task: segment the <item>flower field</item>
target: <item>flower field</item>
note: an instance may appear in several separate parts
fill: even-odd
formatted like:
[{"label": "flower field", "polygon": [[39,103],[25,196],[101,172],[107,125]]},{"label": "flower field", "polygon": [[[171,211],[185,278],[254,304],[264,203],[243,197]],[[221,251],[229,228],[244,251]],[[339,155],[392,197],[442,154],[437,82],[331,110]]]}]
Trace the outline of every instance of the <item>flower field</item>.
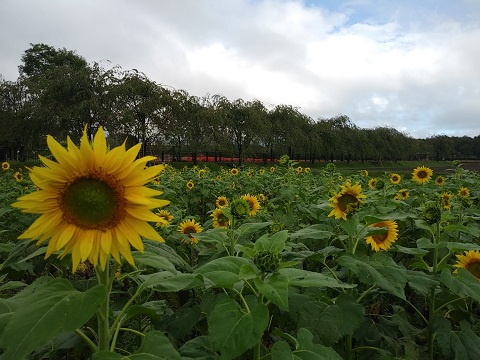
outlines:
[{"label": "flower field", "polygon": [[423,165],[405,172],[370,174],[368,169],[349,173],[340,170],[332,163],[312,169],[283,157],[273,166],[250,165],[212,170],[208,167],[151,165],[152,157],[137,158],[140,146],[109,148],[101,128],[90,143],[85,134],[78,146],[69,140],[66,149],[50,136],[47,140],[52,156],[41,159],[42,165],[26,168],[3,162],[0,176],[0,359],[205,359],[480,359],[480,278],[479,175],[455,161],[446,173],[438,174]]}]

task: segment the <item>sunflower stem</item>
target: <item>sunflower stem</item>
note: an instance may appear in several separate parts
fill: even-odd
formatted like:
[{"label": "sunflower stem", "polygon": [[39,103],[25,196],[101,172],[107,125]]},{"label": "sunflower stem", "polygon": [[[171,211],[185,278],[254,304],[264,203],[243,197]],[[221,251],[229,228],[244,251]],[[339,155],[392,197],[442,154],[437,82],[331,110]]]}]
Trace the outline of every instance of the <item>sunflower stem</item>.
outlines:
[{"label": "sunflower stem", "polygon": [[[433,288],[430,293],[428,304],[429,304],[428,330],[428,344],[429,358],[433,360],[434,358],[435,337],[436,335],[435,331],[433,331],[432,326],[436,311],[435,306],[435,299],[436,297],[435,288]],[[440,224],[441,223],[437,222],[435,232],[433,232],[433,238],[434,248],[432,264],[432,272],[435,274],[438,270],[438,242],[440,238]]]},{"label": "sunflower stem", "polygon": [[99,283],[105,286],[107,290],[107,295],[105,300],[100,306],[97,311],[98,329],[98,351],[107,350],[109,349],[110,336],[109,331],[109,310],[110,294],[112,286],[112,282],[110,278],[108,262],[104,270],[98,264],[95,268],[97,277]]}]

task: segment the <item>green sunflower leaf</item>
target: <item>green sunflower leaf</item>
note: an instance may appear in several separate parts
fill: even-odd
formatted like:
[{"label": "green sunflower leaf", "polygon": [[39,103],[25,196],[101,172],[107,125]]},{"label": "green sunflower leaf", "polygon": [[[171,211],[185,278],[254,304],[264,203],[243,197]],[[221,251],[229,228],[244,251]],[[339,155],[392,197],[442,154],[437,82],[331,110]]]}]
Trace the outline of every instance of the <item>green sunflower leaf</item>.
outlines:
[{"label": "green sunflower leaf", "polygon": [[288,230],[284,230],[276,233],[272,235],[269,234],[265,234],[255,241],[254,248],[255,251],[268,251],[274,253],[280,253],[284,249],[286,241],[288,237]]},{"label": "green sunflower leaf", "polygon": [[284,310],[288,311],[288,280],[277,273],[275,273],[270,277],[265,280],[258,278],[254,279],[254,283],[259,292],[263,295],[274,304],[280,308]]},{"label": "green sunflower leaf", "polygon": [[180,360],[181,358],[179,354],[164,334],[158,331],[147,332],[144,338],[141,346],[134,354],[127,356],[108,351],[101,351],[93,354],[92,360]]},{"label": "green sunflower leaf", "polygon": [[474,300],[480,302],[480,281],[472,274],[467,270],[462,268],[458,268],[457,273],[459,275],[453,275],[450,270],[444,268],[440,274],[440,278],[441,282],[445,285],[455,294],[459,296],[466,296],[470,297]]},{"label": "green sunflower leaf", "polygon": [[262,303],[253,303],[249,304],[249,311],[243,310],[233,299],[227,298],[222,298],[216,305],[208,317],[209,335],[211,341],[216,351],[221,353],[220,359],[228,360],[236,358],[247,350],[251,348],[260,341],[267,326],[269,321],[269,315],[268,308]]},{"label": "green sunflower leaf", "polygon": [[337,259],[338,263],[350,270],[357,275],[359,280],[363,283],[370,285],[375,284],[392,294],[402,299],[405,299],[404,289],[406,285],[407,281],[406,269],[398,265],[390,258],[381,254],[375,254],[370,258],[365,257],[359,258],[349,254],[345,254]]},{"label": "green sunflower leaf", "polygon": [[353,288],[357,286],[355,285],[347,284],[337,280],[332,277],[327,276],[321,273],[315,272],[294,268],[284,268],[277,270],[279,274],[288,279],[289,286],[290,285],[301,287],[314,287],[349,288]]},{"label": "green sunflower leaf", "polygon": [[250,263],[248,259],[232,256],[227,257],[218,258],[202,266],[195,271],[196,274],[202,274],[206,287],[215,287],[232,288],[235,283],[241,280],[240,273],[243,265],[246,265]]},{"label": "green sunflower leaf", "polygon": [[341,360],[340,355],[330,348],[322,345],[313,343],[313,336],[307,329],[301,328],[298,332],[297,337],[299,345],[298,348],[292,351],[289,345],[284,341],[279,341],[272,346],[271,359],[280,360]]},{"label": "green sunflower leaf", "polygon": [[0,346],[4,351],[2,360],[17,360],[25,357],[38,347],[43,345],[57,335],[80,328],[94,315],[99,305],[106,299],[106,288],[102,285],[97,285],[84,292],[76,291],[67,279],[41,277],[12,298],[6,299],[0,299],[0,314],[3,324],[0,330]]},{"label": "green sunflower leaf", "polygon": [[152,288],[159,292],[174,292],[201,286],[202,282],[199,275],[194,274],[190,274],[180,273],[174,274],[170,272],[166,271],[159,272],[147,275],[139,275],[139,278],[144,281],[140,287],[143,288]]}]

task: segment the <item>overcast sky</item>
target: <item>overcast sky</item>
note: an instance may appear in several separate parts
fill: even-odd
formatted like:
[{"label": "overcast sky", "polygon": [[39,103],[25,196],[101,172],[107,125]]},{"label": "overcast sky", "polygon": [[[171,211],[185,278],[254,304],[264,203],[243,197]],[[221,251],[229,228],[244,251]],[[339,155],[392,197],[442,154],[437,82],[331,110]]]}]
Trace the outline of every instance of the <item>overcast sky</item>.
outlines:
[{"label": "overcast sky", "polygon": [[281,104],[292,105],[314,120],[344,114],[359,128],[392,127],[415,138],[444,134],[450,136],[480,136],[480,0],[166,0],[0,0],[0,74],[7,80],[16,80],[22,54],[35,42],[75,51],[89,62],[108,61],[125,69],[137,69],[158,83],[185,90],[192,95],[221,94],[230,99],[259,100],[269,107]]}]

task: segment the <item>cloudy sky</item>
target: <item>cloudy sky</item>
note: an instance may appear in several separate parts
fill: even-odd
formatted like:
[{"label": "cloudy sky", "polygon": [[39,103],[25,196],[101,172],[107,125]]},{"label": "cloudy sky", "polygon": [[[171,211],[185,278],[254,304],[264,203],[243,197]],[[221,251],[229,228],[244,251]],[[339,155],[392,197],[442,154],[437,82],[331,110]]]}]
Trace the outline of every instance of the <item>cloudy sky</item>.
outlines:
[{"label": "cloudy sky", "polygon": [[424,138],[435,135],[462,136],[480,136],[480,0],[157,0],[0,0],[0,74],[7,80],[16,80],[22,55],[31,43],[42,43],[75,51],[89,62],[108,61],[125,69],[137,69],[158,83],[185,90],[192,95],[221,94],[229,99],[260,100],[268,107],[283,104],[292,105],[315,120],[345,114],[360,128],[392,127],[415,138]]}]

